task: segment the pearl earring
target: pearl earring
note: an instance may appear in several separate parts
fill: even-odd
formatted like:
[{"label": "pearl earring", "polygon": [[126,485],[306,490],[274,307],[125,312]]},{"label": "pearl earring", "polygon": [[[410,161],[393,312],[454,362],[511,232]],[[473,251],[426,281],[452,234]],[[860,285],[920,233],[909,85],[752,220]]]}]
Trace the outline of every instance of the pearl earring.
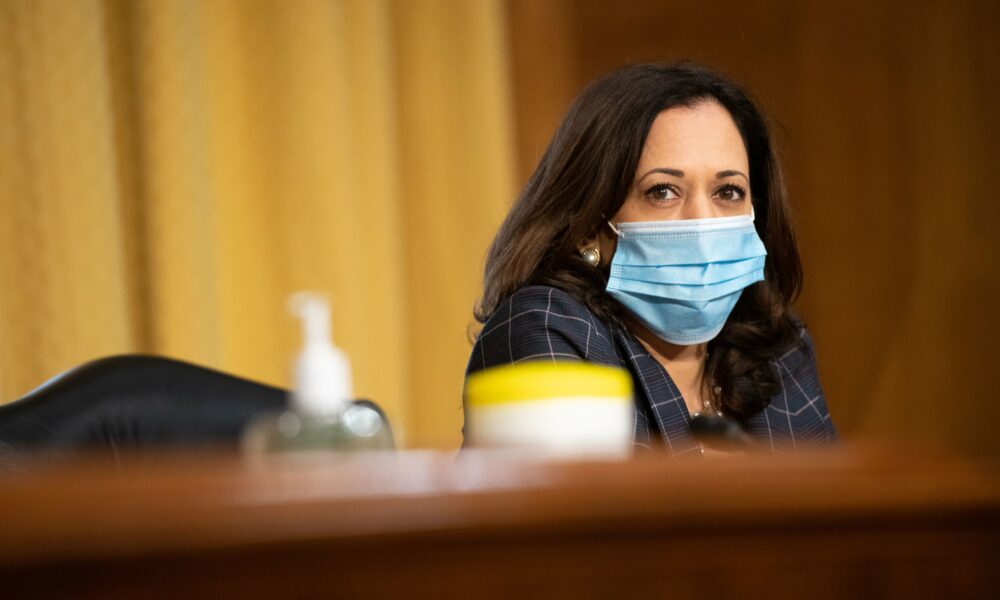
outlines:
[{"label": "pearl earring", "polygon": [[601,255],[599,249],[594,246],[590,246],[581,250],[580,253],[585,262],[594,268],[600,267]]}]

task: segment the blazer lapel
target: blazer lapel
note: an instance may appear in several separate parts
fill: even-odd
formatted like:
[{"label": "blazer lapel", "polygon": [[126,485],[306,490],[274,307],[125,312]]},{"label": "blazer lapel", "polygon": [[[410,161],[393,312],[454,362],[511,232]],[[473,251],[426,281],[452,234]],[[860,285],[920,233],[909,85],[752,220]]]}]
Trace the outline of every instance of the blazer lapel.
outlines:
[{"label": "blazer lapel", "polygon": [[638,385],[635,391],[638,400],[644,400],[650,408],[663,439],[664,443],[672,455],[676,455],[699,451],[699,446],[690,429],[688,411],[680,393],[666,371],[646,350],[641,344],[625,331],[615,327],[615,337],[624,353],[626,362]]}]

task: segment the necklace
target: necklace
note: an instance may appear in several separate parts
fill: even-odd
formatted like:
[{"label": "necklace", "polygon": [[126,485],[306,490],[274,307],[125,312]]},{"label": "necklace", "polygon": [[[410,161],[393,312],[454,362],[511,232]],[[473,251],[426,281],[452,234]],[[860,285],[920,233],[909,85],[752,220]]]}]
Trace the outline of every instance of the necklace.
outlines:
[{"label": "necklace", "polygon": [[721,410],[713,405],[712,396],[717,397],[721,394],[721,386],[712,386],[712,394],[706,394],[702,401],[702,410],[692,414],[690,422],[692,431],[695,435],[696,440],[700,454],[704,455],[706,451],[705,440],[702,435],[707,431],[713,431],[717,433],[718,423],[726,421],[726,419]]},{"label": "necklace", "polygon": [[[721,386],[715,385],[714,381],[710,381],[710,385],[705,387],[711,389],[710,393],[703,394],[701,410],[691,415],[692,418],[704,415],[718,416],[723,417],[721,407],[715,407],[713,404],[714,398],[718,398],[721,394]],[[702,375],[704,375],[705,364],[712,354],[706,350],[702,367]]]},{"label": "necklace", "polygon": [[712,395],[705,395],[702,399],[702,409],[692,414],[691,417],[695,417],[703,415],[708,415],[723,416],[723,414],[720,407],[714,406],[713,396],[718,397],[721,393],[721,386],[712,386]]}]

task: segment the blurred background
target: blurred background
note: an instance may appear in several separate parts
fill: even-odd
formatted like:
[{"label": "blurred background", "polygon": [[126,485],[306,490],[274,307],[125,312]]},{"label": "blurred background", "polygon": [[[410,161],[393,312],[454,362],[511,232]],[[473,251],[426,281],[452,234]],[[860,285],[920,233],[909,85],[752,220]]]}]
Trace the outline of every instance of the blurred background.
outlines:
[{"label": "blurred background", "polygon": [[0,402],[13,400],[57,373],[93,358],[124,352],[161,353],[282,386],[300,337],[284,301],[293,290],[324,290],[332,300],[335,341],[352,356],[357,394],[383,405],[403,446],[456,447],[460,442],[462,382],[485,248],[571,100],[588,81],[626,62],[693,59],[715,67],[751,88],[772,120],[796,215],[807,280],[799,308],[817,342],[821,375],[834,419],[845,437],[927,442],[1000,458],[1000,399],[993,388],[1000,335],[1000,205],[991,195],[1000,154],[1000,40],[1000,4],[992,0],[887,1],[725,0],[716,2],[555,0],[0,0]]}]

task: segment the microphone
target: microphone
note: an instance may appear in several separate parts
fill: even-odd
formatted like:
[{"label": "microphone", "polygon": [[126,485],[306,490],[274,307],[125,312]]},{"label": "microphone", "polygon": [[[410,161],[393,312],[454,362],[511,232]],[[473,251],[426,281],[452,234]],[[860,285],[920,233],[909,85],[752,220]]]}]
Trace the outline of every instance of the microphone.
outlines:
[{"label": "microphone", "polygon": [[724,415],[695,413],[691,418],[690,425],[692,431],[699,443],[708,448],[730,452],[748,450],[754,445],[754,440],[740,425],[737,421]]}]

